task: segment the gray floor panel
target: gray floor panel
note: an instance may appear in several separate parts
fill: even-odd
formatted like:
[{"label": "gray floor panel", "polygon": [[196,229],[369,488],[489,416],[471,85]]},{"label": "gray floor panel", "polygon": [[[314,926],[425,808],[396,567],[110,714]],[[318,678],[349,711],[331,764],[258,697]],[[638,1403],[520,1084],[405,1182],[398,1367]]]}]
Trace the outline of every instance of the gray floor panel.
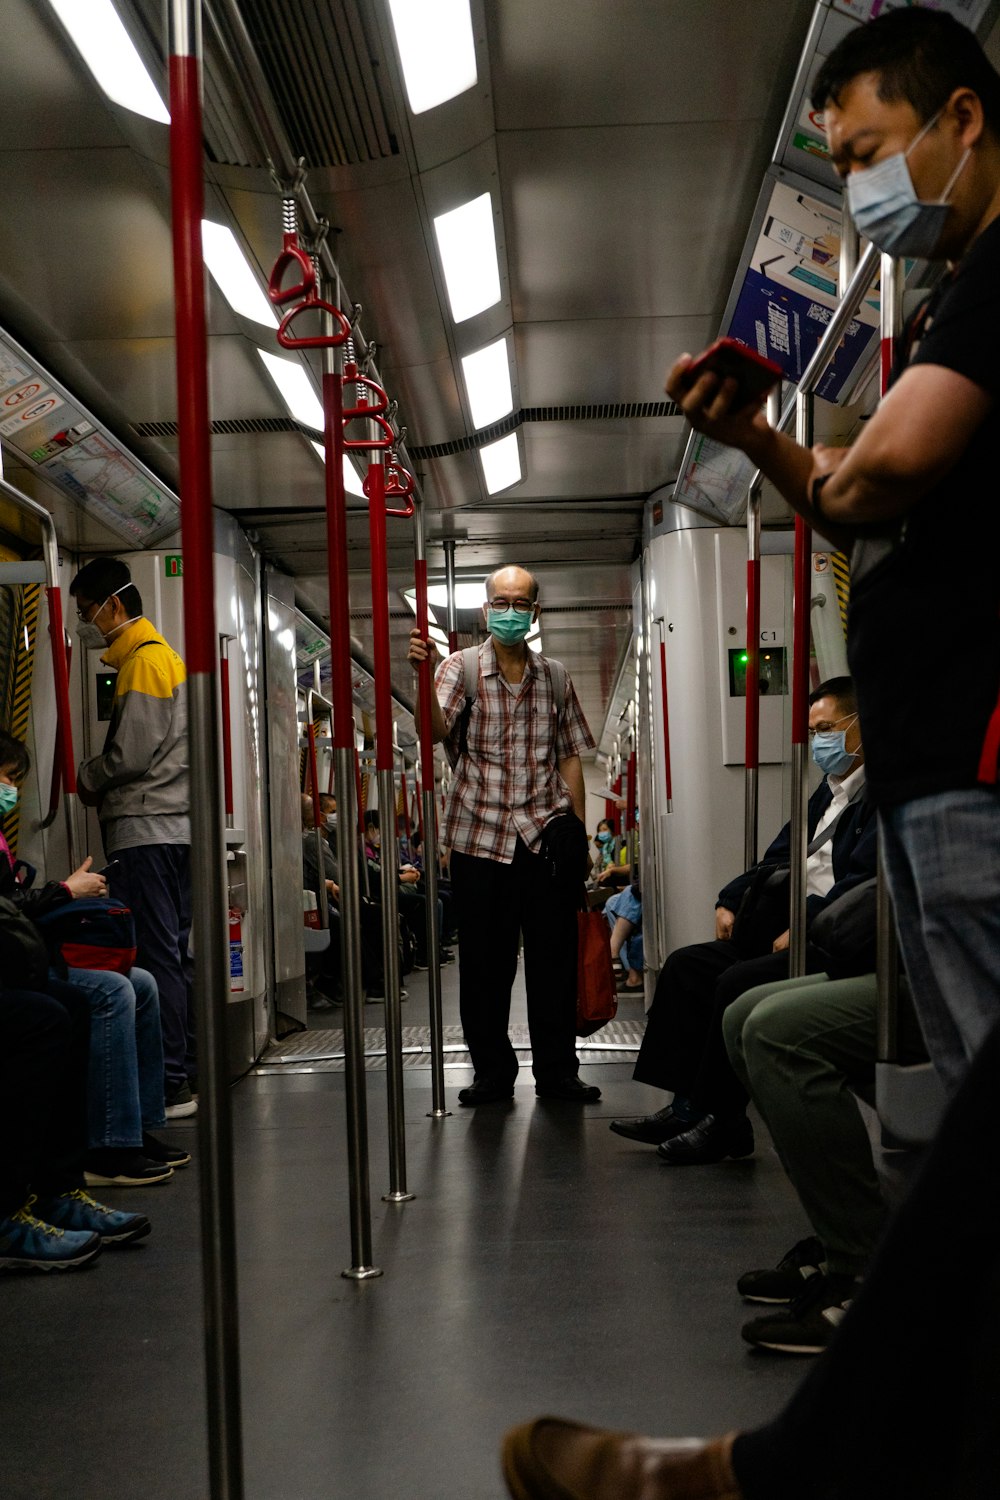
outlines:
[{"label": "gray floor panel", "polygon": [[[281,1071],[303,1073],[344,1071],[344,1031],[336,1029],[310,1029],[287,1037],[269,1047],[253,1071],[260,1076]],[[634,1020],[615,1020],[590,1037],[577,1040],[577,1053],[588,1061],[628,1062],[640,1048],[643,1024]],[[429,1027],[403,1026],[402,1031],[403,1068],[431,1068],[431,1032]],[[444,1068],[467,1068],[470,1062],[460,1026],[448,1025],[443,1027]],[[365,1027],[366,1070],[383,1070],[386,1065],[386,1033],[383,1027]],[[510,1029],[512,1045],[522,1055],[521,1064],[530,1067],[530,1040],[527,1025],[513,1025]]]}]

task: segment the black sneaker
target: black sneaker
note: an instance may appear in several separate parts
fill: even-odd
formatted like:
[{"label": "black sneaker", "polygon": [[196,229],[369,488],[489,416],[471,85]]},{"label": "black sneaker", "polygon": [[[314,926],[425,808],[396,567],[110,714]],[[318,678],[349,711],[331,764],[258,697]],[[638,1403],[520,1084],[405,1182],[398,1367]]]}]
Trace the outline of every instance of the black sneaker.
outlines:
[{"label": "black sneaker", "polygon": [[90,1151],[85,1160],[85,1180],[88,1187],[139,1187],[158,1184],[169,1180],[173,1174],[172,1166],[148,1159],[139,1148],[115,1149],[106,1148]]},{"label": "black sneaker", "polygon": [[648,1144],[657,1145],[689,1130],[692,1122],[688,1120],[681,1120],[674,1114],[672,1105],[668,1105],[662,1109],[648,1116],[612,1120],[609,1125],[610,1130],[626,1138]]},{"label": "black sneaker", "polygon": [[167,1121],[188,1117],[197,1112],[198,1105],[188,1080],[167,1090],[165,1096],[165,1113]]},{"label": "black sneaker", "polygon": [[601,1097],[601,1090],[595,1085],[587,1085],[576,1075],[563,1078],[540,1081],[536,1082],[535,1093],[540,1098],[577,1103],[597,1103]]},{"label": "black sneaker", "polygon": [[440,955],[440,962],[442,966],[455,963],[456,959],[454,952],[446,948],[442,948]]},{"label": "black sneaker", "polygon": [[853,1275],[817,1272],[809,1279],[800,1295],[787,1310],[752,1320],[742,1328],[742,1338],[755,1347],[782,1353],[805,1355],[819,1354],[826,1348],[858,1289],[859,1283]]},{"label": "black sneaker", "polygon": [[769,1304],[792,1303],[804,1289],[804,1282],[818,1272],[825,1272],[827,1267],[822,1243],[816,1237],[809,1237],[798,1242],[782,1259],[775,1268],[747,1271],[737,1281],[737,1291],[748,1301]]},{"label": "black sneaker", "polygon": [[120,1246],[131,1243],[148,1235],[151,1230],[150,1221],[144,1215],[114,1210],[98,1202],[83,1190],[78,1188],[39,1200],[36,1211],[38,1217],[62,1230],[72,1233],[98,1234],[104,1246]]},{"label": "black sneaker", "polygon": [[751,1121],[745,1115],[735,1119],[719,1119],[710,1114],[683,1132],[663,1142],[656,1151],[663,1164],[680,1165],[715,1164],[730,1158],[739,1159],[752,1157],[754,1150],[754,1135]]},{"label": "black sneaker", "polygon": [[484,1078],[474,1080],[473,1084],[459,1091],[458,1096],[459,1103],[465,1107],[512,1100],[514,1096],[514,1082],[503,1083]]},{"label": "black sneaker", "polygon": [[149,1133],[143,1131],[142,1144],[142,1153],[149,1161],[169,1166],[174,1169],[186,1167],[192,1160],[191,1153],[181,1149],[170,1147]]}]

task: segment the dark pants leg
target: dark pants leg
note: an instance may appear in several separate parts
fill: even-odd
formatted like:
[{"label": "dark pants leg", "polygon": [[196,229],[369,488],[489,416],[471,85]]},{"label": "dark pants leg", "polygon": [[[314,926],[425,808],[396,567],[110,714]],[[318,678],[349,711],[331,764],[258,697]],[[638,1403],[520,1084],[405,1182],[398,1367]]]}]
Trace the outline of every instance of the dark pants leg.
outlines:
[{"label": "dark pants leg", "polygon": [[712,941],[676,949],[667,959],[660,973],[633,1075],[636,1081],[688,1096],[694,1084],[713,1018],[713,1000],[716,982],[725,971],[740,961],[739,953],[727,941]]},{"label": "dark pants leg", "polygon": [[984,1500],[996,1494],[1000,1460],[995,1416],[1000,1394],[995,1342],[1000,1328],[1000,1172],[1000,1027],[996,1027],[983,1045],[951,1107],[911,1193],[893,1217],[859,1295],[829,1347],[775,1422],[737,1438],[733,1464],[747,1500],[883,1500],[892,1495],[912,1500]]},{"label": "dark pants leg", "polygon": [[178,1088],[194,1070],[194,1019],[192,985],[193,966],[188,951],[191,917],[190,851],[189,845],[145,845],[117,851],[118,868],[110,876],[111,894],[129,906],[136,922],[138,964],[152,973],[158,984],[163,1035],[165,1076],[168,1091]]},{"label": "dark pants leg", "polygon": [[789,953],[785,951],[742,961],[729,968],[717,980],[709,1008],[710,1015],[701,1056],[689,1091],[693,1107],[698,1114],[715,1114],[719,1119],[744,1114],[749,1100],[745,1087],[731,1066],[725,1042],[723,1017],[727,1009],[748,990],[767,983],[780,981],[788,977]]},{"label": "dark pants leg", "polygon": [[512,864],[506,865],[452,851],[451,876],[459,929],[460,1007],[463,1028],[477,1076],[503,1083],[515,1077],[519,1066],[507,1034],[511,991],[517,968],[519,933],[524,934],[525,976],[535,1079],[553,1079],[576,1075],[575,1027],[576,918],[570,898],[554,890],[544,861],[518,840]]},{"label": "dark pants leg", "polygon": [[12,990],[0,990],[0,1217],[24,1205],[30,1188],[44,1193],[81,1185],[87,1137],[87,1086],[90,1018],[88,999],[69,985],[52,980],[49,993]]}]

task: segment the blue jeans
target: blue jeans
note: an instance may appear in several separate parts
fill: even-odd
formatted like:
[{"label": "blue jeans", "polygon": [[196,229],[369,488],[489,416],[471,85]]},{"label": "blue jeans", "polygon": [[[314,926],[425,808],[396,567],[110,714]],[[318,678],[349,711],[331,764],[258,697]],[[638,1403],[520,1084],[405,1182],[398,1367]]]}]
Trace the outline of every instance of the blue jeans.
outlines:
[{"label": "blue jeans", "polygon": [[622,891],[618,892],[607,901],[603,909],[612,931],[619,917],[629,921],[635,929],[622,945],[620,952],[621,959],[626,968],[641,973],[644,968],[644,945],[641,927],[642,917],[642,905],[629,886]]},{"label": "blue jeans", "polygon": [[68,974],[69,982],[88,997],[91,1017],[88,1081],[88,1145],[92,1148],[141,1148],[143,1130],[165,1124],[163,1058],[157,985],[151,974],[135,966],[128,977],[113,971],[70,968]]},{"label": "blue jeans", "polygon": [[896,914],[905,965],[927,1049],[949,1093],[956,1092],[971,1060],[1000,1016],[1000,790],[981,788],[940,793],[880,811],[886,867]]}]

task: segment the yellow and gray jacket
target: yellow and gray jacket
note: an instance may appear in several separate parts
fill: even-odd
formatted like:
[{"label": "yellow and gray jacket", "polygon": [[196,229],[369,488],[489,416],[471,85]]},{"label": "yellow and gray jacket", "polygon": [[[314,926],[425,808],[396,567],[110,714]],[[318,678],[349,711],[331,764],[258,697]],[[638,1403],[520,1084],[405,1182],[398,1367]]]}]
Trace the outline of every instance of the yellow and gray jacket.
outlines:
[{"label": "yellow and gray jacket", "polygon": [[82,787],[97,797],[106,852],[150,843],[186,843],[190,842],[186,672],[183,660],[144,617],[138,617],[122,630],[101,660],[117,673],[112,713],[102,753],[81,764],[78,775]]}]

